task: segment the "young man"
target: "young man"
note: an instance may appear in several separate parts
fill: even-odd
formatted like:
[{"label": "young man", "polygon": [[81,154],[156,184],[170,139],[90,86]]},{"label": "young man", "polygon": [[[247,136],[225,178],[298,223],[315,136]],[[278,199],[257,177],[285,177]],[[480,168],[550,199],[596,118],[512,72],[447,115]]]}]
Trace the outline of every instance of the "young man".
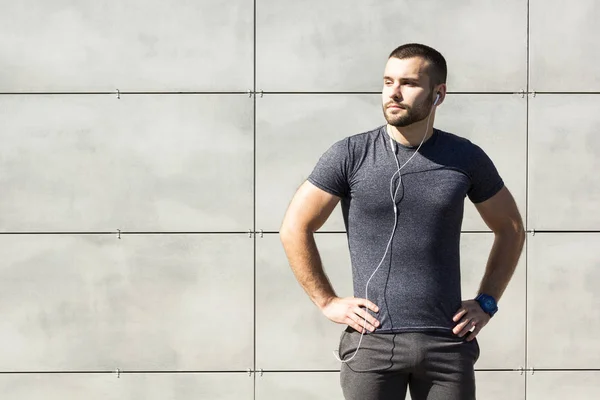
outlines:
[{"label": "young man", "polygon": [[[341,384],[346,400],[403,400],[409,387],[412,400],[475,400],[474,365],[479,356],[479,347],[475,338],[497,310],[497,304],[514,272],[525,238],[521,217],[514,200],[492,162],[482,149],[464,138],[433,128],[435,109],[445,100],[447,71],[444,57],[434,49],[420,44],[406,44],[394,50],[387,61],[383,80],[382,103],[387,125],[336,142],[322,156],[306,182],[300,187],[290,203],[280,231],[281,239],[294,274],[311,299],[331,321],[348,325],[340,340]],[[459,246],[465,199],[467,195],[496,236],[477,298],[461,302]],[[362,297],[338,298],[323,270],[313,235],[324,223],[340,199],[349,243],[355,295]]]}]

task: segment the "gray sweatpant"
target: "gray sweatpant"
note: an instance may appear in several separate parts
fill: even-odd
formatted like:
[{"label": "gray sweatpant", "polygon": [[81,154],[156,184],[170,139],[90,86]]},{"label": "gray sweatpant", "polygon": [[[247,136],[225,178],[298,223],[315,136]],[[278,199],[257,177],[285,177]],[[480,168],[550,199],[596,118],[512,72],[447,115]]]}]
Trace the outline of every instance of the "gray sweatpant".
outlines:
[{"label": "gray sweatpant", "polygon": [[[468,342],[450,332],[413,332],[389,334],[383,333],[373,333],[365,334],[357,354],[350,362],[342,363],[340,379],[345,400],[404,400],[409,389],[412,400],[475,400],[475,388],[474,365],[479,357],[480,350],[476,339]],[[348,326],[340,338],[339,353],[342,360],[347,360],[355,353],[361,334]]]}]

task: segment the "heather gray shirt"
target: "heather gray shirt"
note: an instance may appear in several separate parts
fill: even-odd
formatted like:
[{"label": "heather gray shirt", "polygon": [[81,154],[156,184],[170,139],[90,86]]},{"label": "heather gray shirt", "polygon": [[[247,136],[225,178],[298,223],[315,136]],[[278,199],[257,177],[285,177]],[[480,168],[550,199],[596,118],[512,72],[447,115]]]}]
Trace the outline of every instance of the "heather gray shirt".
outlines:
[{"label": "heather gray shirt", "polygon": [[[460,266],[459,246],[465,196],[475,203],[487,200],[505,186],[493,163],[482,149],[468,140],[450,133],[435,129],[433,135],[422,146],[418,153],[401,171],[402,179],[393,179],[394,190],[400,185],[396,197],[398,208],[398,222],[390,248],[381,266],[369,283],[368,298],[381,308],[375,315],[382,324],[375,332],[425,331],[454,328],[452,317],[461,305]],[[352,265],[354,296],[364,298],[367,281],[382,259],[394,226],[393,204],[390,193],[390,179],[398,167],[384,126],[371,131],[348,137],[335,143],[323,154],[307,180],[323,190],[341,198],[341,206],[346,228]],[[418,146],[410,147],[397,143],[397,156],[401,167],[415,152]]]}]

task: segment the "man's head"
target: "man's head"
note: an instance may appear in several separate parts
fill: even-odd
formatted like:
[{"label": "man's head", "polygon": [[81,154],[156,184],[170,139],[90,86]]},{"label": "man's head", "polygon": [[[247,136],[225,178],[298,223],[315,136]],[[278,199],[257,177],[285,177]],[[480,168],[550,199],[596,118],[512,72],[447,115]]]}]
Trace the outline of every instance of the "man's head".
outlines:
[{"label": "man's head", "polygon": [[440,96],[438,105],[444,100],[446,88],[447,68],[445,59],[439,52],[432,48],[421,44],[406,44],[397,48],[390,54],[385,69],[382,94],[382,102],[384,115],[389,124],[398,127],[407,126],[427,118],[438,92]]}]

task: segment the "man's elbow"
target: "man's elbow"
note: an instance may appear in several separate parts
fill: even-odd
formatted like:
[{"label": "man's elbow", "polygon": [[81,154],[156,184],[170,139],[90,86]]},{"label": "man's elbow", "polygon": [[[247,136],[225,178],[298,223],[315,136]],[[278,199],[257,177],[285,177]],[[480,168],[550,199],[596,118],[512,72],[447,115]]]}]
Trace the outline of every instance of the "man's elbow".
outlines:
[{"label": "man's elbow", "polygon": [[518,238],[521,244],[525,243],[526,233],[525,226],[524,226],[522,218],[519,217],[519,218],[514,221],[513,223],[513,227],[515,234]]},{"label": "man's elbow", "polygon": [[286,224],[282,224],[279,231],[279,235],[281,242],[285,244],[287,242],[293,237],[293,230]]},{"label": "man's elbow", "polygon": [[308,232],[308,229],[305,224],[301,224],[301,223],[293,219],[285,218],[281,226],[279,232],[280,240],[285,243],[295,239],[299,235]]},{"label": "man's elbow", "polygon": [[521,218],[514,218],[516,219],[511,219],[494,231],[495,234],[501,236],[513,239],[521,246],[524,244],[526,236],[525,228]]},{"label": "man's elbow", "polygon": [[526,233],[525,228],[522,223],[521,225],[515,227],[515,239],[517,242],[519,249],[523,249],[526,238]]}]

